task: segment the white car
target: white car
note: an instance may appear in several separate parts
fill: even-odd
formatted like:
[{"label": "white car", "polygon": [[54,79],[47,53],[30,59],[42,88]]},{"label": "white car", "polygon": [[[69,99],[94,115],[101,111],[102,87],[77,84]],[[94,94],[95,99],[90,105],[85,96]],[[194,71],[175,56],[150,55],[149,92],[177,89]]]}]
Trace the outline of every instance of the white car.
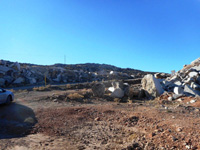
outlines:
[{"label": "white car", "polygon": [[0,88],[0,104],[5,104],[3,103],[8,104],[10,104],[14,99],[14,94],[10,91],[8,91],[4,89]]}]

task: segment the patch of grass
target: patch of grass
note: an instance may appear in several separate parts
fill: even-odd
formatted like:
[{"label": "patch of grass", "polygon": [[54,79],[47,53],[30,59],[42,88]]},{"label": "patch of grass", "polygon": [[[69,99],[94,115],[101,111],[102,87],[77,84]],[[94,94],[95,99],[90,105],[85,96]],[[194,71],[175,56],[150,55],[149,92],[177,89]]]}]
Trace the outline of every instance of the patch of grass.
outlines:
[{"label": "patch of grass", "polygon": [[21,90],[16,91],[19,92],[28,92],[28,90],[27,89],[23,90],[19,89]]},{"label": "patch of grass", "polygon": [[114,102],[118,102],[118,103],[122,100],[119,98],[114,98]]},{"label": "patch of grass", "polygon": [[132,134],[127,138],[127,142],[128,140],[129,142],[134,140],[139,136],[135,133],[133,134]]},{"label": "patch of grass", "polygon": [[133,103],[133,100],[128,99],[128,103]]},{"label": "patch of grass", "polygon": [[34,86],[33,91],[50,91],[51,89],[50,90],[51,86],[52,85],[46,85],[48,86],[35,87]]},{"label": "patch of grass", "polygon": [[66,87],[66,89],[71,89],[72,88],[71,84],[67,84]]},{"label": "patch of grass", "polygon": [[79,99],[83,99],[84,97],[84,96],[78,93],[72,93],[67,96],[67,97],[72,100]]},{"label": "patch of grass", "polygon": [[14,93],[16,91],[14,89],[10,89],[8,90]]}]

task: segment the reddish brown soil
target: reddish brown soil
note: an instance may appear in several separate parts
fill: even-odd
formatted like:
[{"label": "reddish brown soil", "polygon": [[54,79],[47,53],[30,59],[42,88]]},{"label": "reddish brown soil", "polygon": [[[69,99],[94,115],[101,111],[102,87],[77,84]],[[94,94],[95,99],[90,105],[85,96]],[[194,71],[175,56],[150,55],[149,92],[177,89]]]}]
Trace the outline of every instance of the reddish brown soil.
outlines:
[{"label": "reddish brown soil", "polygon": [[26,136],[11,138],[1,138],[0,143],[0,149],[53,149],[57,150],[64,149],[131,149],[144,149],[148,150],[161,149],[200,149],[200,133],[199,129],[200,125],[200,112],[198,107],[200,103],[198,99],[195,103],[189,104],[186,103],[192,99],[184,97],[182,102],[173,101],[169,103],[163,103],[157,100],[151,101],[138,101],[134,100],[134,103],[119,103],[107,101],[106,99],[99,99],[93,98],[86,101],[69,101],[58,99],[56,102],[51,99],[52,93],[59,95],[65,95],[67,91],[55,91],[51,92],[38,92],[22,93],[16,94],[17,99],[17,103],[22,104],[30,108],[34,111],[37,122]]}]

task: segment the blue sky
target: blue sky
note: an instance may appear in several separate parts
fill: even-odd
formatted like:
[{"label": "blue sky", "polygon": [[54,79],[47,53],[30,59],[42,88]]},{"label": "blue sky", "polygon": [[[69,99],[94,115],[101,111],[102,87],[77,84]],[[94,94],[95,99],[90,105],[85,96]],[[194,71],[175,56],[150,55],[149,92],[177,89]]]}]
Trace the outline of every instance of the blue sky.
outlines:
[{"label": "blue sky", "polygon": [[66,55],[66,64],[87,63],[100,63],[111,64],[119,67],[128,68],[126,67],[148,71],[170,72],[172,70],[180,70],[184,64],[188,64],[192,61],[200,56],[200,0],[0,0],[0,59],[14,61],[47,65],[57,63],[64,63],[64,55]]}]

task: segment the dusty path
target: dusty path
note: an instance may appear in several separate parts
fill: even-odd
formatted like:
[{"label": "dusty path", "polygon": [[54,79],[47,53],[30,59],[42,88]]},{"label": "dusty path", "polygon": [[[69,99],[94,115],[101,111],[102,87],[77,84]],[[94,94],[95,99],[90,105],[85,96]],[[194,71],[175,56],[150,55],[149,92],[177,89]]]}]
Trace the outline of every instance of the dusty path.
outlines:
[{"label": "dusty path", "polygon": [[[105,99],[92,99],[85,101],[68,101],[62,100],[63,94],[77,92],[75,89],[70,91],[58,91],[36,92],[37,91],[15,93],[16,102],[9,106],[2,105],[0,108],[1,129],[0,130],[0,149],[48,149],[46,150],[78,149],[141,149],[200,149],[200,133],[199,129],[200,125],[199,112],[197,106],[196,108],[175,103],[163,106],[155,101],[149,102],[141,102],[129,104],[127,103],[122,103],[110,102]],[[54,98],[56,94],[61,99],[55,100]],[[168,106],[168,110],[164,108]]]}]

